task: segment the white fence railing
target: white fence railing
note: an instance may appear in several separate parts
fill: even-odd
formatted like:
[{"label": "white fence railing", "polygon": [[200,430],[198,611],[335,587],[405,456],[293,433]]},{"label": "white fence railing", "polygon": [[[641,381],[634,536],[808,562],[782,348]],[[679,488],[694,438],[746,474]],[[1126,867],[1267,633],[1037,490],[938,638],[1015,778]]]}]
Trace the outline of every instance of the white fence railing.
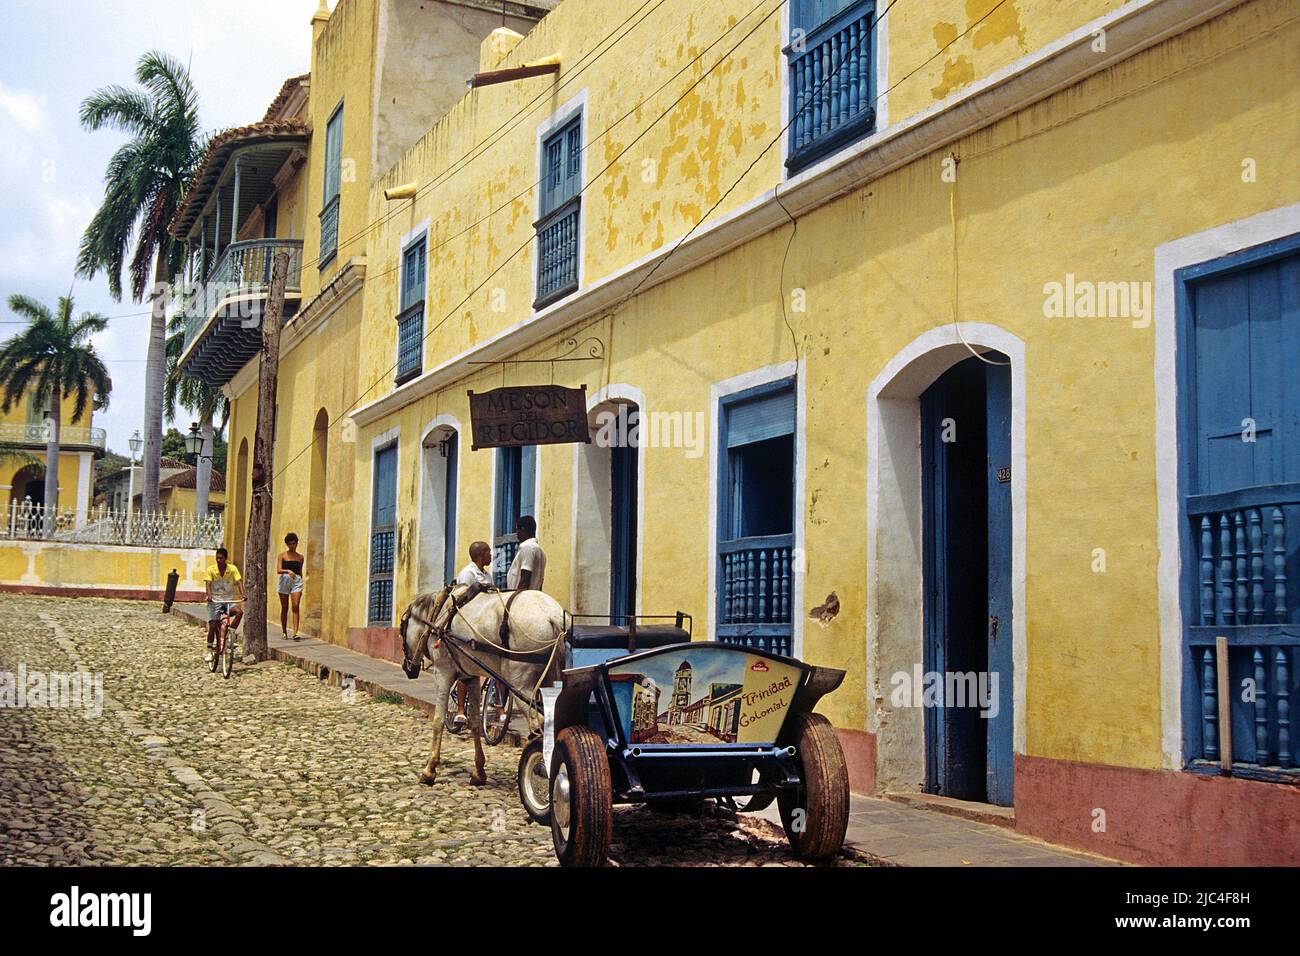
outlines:
[{"label": "white fence railing", "polygon": [[[53,426],[49,421],[33,423],[0,423],[0,441],[16,444],[37,445],[44,445],[49,441]],[[106,431],[102,428],[65,425],[60,430],[60,441],[62,446],[82,445],[106,448]]]},{"label": "white fence railing", "polygon": [[46,540],[85,544],[151,547],[215,549],[222,542],[224,529],[222,514],[196,515],[192,513],[163,511],[151,512],[113,510],[102,507],[88,511],[80,520],[74,511],[49,508],[27,500],[12,503],[0,532],[0,537],[16,540]]}]

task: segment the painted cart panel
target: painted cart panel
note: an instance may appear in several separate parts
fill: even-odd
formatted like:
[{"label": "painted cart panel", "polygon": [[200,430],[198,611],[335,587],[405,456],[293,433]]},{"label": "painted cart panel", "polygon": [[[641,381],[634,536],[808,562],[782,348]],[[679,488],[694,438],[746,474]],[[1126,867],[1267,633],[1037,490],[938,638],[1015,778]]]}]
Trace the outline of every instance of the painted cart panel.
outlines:
[{"label": "painted cart panel", "polygon": [[612,701],[626,741],[635,744],[667,744],[770,743],[776,741],[802,679],[801,668],[764,655],[739,651],[731,646],[700,644],[608,665]]}]

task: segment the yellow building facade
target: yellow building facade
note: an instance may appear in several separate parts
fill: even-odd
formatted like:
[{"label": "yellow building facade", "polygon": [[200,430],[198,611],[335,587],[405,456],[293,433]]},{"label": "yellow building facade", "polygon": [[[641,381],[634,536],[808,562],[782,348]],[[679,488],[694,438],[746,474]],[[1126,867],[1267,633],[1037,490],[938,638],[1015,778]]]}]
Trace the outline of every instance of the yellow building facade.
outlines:
[{"label": "yellow building facade", "polygon": [[[47,453],[46,410],[30,395],[27,400],[15,405],[7,412],[0,411],[0,443],[8,450],[0,462],[0,502],[7,515],[16,506],[21,509],[27,499],[38,505],[44,502],[44,479]],[[93,491],[95,460],[103,457],[106,450],[106,436],[104,430],[93,425],[93,411],[88,410],[81,419],[73,419],[73,402],[62,403],[58,473],[60,511],[75,513],[77,522],[84,521]]]},{"label": "yellow building facade", "polygon": [[[1296,573],[1289,399],[1237,409],[1231,388],[1238,324],[1260,355],[1294,347],[1300,93],[1295,84],[1300,20],[1284,0],[1019,1],[612,3],[566,0],[549,12],[515,4],[506,29],[471,3],[432,3],[440,20],[408,22],[402,2],[344,0],[312,20],[312,72],[267,117],[276,168],[249,175],[225,222],[257,231],[249,188],[282,197],[272,236],[300,241],[298,277],[282,339],[273,475],[274,541],[295,530],[307,553],[305,631],[368,650],[418,591],[440,585],[477,538],[509,553],[513,516],[534,514],[548,559],[546,588],[575,613],[692,613],[696,639],[734,639],[846,670],[845,684],[820,705],[840,732],[858,790],[932,794],[1012,807],[1018,830],[1144,863],[1295,861],[1300,852],[1300,818],[1287,703],[1296,690],[1297,612],[1284,581]],[[523,453],[474,448],[467,392],[550,384],[586,389],[592,428],[637,421],[639,441],[544,445]],[[246,324],[198,314],[185,360],[231,394],[229,543],[240,567],[251,488],[258,367]],[[1221,710],[1204,697],[1218,666],[1265,677],[1267,703]],[[233,174],[230,156],[213,154],[193,206],[172,228],[184,239]],[[431,74],[416,31],[455,19],[472,37]],[[545,63],[558,55],[560,70],[444,95],[471,75]],[[1238,421],[1253,456],[1257,426],[1274,458],[1218,464]],[[952,673],[969,674],[981,707],[954,704]],[[1237,733],[1227,773],[1216,749],[1223,712]],[[1234,643],[1222,666],[1213,655],[1216,627]],[[1232,421],[1222,436],[1209,423],[1220,410]]]}]

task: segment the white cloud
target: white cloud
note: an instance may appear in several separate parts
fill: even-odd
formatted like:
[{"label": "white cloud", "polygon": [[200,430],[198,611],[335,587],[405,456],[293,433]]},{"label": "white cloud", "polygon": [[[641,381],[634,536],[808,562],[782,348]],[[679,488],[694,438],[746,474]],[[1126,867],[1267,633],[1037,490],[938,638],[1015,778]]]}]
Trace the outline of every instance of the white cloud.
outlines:
[{"label": "white cloud", "polygon": [[12,88],[0,82],[0,117],[17,125],[22,131],[31,136],[47,131],[50,125],[46,97],[33,93]]}]

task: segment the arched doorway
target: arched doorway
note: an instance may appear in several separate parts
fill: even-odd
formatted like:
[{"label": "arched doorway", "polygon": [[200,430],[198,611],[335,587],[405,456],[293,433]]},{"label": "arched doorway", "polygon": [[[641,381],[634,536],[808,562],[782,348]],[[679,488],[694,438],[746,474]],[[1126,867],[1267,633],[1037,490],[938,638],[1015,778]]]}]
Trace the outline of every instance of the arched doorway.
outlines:
[{"label": "arched doorway", "polygon": [[44,503],[45,490],[44,486],[45,468],[41,463],[32,463],[22,467],[15,473],[11,482],[10,504],[15,502],[21,506],[26,498],[30,498],[33,505],[40,505]]},{"label": "arched doorway", "polygon": [[234,507],[230,516],[231,523],[226,530],[231,559],[243,572],[247,527],[248,504],[249,462],[248,442],[246,438],[241,441],[236,458]]},{"label": "arched doorway", "polygon": [[327,411],[323,408],[318,411],[313,428],[313,439],[310,464],[308,520],[304,555],[308,573],[319,581],[314,588],[304,591],[304,617],[308,633],[319,637],[321,633],[323,586],[325,582],[323,572],[326,549],[326,507],[328,480],[328,440],[329,418]]},{"label": "arched doorway", "polygon": [[468,557],[457,546],[457,521],[459,482],[459,424],[448,415],[433,421],[426,430],[421,442],[420,487],[420,509],[417,556],[417,586],[420,591],[437,590],[453,579],[459,567]]},{"label": "arched doorway", "polygon": [[883,704],[870,712],[867,729],[877,735],[877,787],[888,790],[918,790],[1003,805],[1012,804],[1014,753],[1024,753],[1025,569],[1024,347],[1018,339],[997,327],[974,323],[931,330],[898,354],[872,383],[868,395],[867,487],[868,577],[867,657],[871,696]]},{"label": "arched doorway", "polygon": [[642,406],[640,391],[627,386],[611,386],[594,396],[588,413],[593,442],[575,446],[574,555],[573,612],[609,616],[612,623],[620,624],[637,612],[640,576],[639,541],[642,470],[639,435]]}]

